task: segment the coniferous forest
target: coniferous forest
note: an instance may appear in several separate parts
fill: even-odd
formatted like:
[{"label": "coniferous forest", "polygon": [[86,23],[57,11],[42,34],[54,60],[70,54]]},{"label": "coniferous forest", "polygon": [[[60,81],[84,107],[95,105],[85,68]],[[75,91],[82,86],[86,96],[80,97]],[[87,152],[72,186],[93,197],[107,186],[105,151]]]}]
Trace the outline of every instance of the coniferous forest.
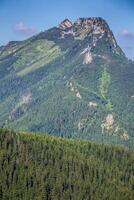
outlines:
[{"label": "coniferous forest", "polygon": [[134,154],[133,150],[119,146],[116,147],[111,145],[97,144],[89,141],[85,141],[59,138],[45,134],[43,135],[36,133],[15,132],[10,130],[2,129],[0,131],[0,200],[134,200]]}]

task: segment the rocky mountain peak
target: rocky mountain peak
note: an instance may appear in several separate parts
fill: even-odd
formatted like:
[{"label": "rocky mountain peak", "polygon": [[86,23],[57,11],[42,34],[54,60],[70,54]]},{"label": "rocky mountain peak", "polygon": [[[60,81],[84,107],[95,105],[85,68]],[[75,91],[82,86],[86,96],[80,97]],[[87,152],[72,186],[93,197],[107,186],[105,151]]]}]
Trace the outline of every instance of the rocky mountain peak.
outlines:
[{"label": "rocky mountain peak", "polygon": [[101,39],[104,35],[111,44],[115,49],[117,46],[117,44],[113,34],[108,25],[106,21],[100,17],[91,17],[89,18],[79,18],[74,22],[72,22],[68,19],[63,20],[59,25],[59,28],[61,32],[61,38],[65,38],[71,35],[72,36],[77,39],[83,39],[88,36],[93,38],[93,45],[95,45],[97,41]]},{"label": "rocky mountain peak", "polygon": [[65,19],[59,24],[59,28],[64,30],[65,29],[72,27],[73,23],[68,19],[67,18]]},{"label": "rocky mountain peak", "polygon": [[94,30],[96,34],[103,33],[101,32],[108,31],[109,27],[106,21],[104,20],[100,17],[93,17],[91,18],[78,18],[74,23],[72,22],[68,19],[67,18],[62,21],[59,25],[59,28],[63,30],[65,30],[71,28],[73,29],[77,27],[77,28],[89,31]]},{"label": "rocky mountain peak", "polygon": [[106,32],[110,32],[110,29],[106,21],[104,20],[100,17],[93,17],[91,18],[79,18],[74,22],[74,26],[78,27],[80,29],[93,32],[95,34],[102,34]]},{"label": "rocky mountain peak", "polygon": [[84,26],[87,27],[93,27],[95,25],[101,25],[99,26],[106,24],[105,20],[104,20],[100,17],[92,17],[88,18],[78,18],[74,23],[77,25],[83,26],[84,28]]}]

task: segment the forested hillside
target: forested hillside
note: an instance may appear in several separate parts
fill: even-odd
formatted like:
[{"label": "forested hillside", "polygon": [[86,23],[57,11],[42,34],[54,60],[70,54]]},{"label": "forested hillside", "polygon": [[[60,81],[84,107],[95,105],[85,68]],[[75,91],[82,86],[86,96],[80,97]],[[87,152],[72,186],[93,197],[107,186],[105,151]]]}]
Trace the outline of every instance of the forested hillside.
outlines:
[{"label": "forested hillside", "polygon": [[109,145],[99,145],[89,141],[71,140],[50,136],[47,134],[43,135],[36,133],[15,132],[1,129],[0,132],[0,200],[134,200],[134,152],[122,147],[116,147]]}]

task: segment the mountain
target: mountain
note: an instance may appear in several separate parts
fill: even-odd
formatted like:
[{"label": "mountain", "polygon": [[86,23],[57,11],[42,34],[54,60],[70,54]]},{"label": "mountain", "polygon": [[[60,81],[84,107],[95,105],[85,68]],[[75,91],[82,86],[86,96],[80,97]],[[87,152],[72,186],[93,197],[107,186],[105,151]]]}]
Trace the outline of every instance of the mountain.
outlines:
[{"label": "mountain", "polygon": [[17,41],[9,42],[7,45],[0,48],[0,123],[1,127],[13,128],[17,130],[23,130],[47,132],[56,135],[68,137],[88,139],[103,143],[124,144],[134,148],[134,63],[127,58],[117,43],[115,38],[106,21],[101,18],[97,17],[95,18],[80,18],[73,22],[67,19],[62,22],[58,26],[38,34],[24,41]]},{"label": "mountain", "polygon": [[127,148],[117,147],[110,145],[101,145],[90,142],[75,140],[71,140],[50,136],[46,134],[43,135],[35,133],[16,132],[5,130],[0,130],[0,200],[70,200],[101,200],[99,199],[108,200],[133,200],[134,194],[134,162],[133,151],[128,150]]}]

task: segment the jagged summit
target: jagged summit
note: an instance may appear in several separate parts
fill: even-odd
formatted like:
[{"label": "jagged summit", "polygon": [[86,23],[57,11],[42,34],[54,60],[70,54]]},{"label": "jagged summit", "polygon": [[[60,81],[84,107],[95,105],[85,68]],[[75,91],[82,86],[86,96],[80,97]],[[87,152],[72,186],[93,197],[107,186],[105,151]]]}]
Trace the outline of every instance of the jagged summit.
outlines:
[{"label": "jagged summit", "polygon": [[91,18],[78,18],[74,23],[75,26],[78,26],[84,29],[91,31],[91,30],[95,30],[95,34],[98,34],[103,32],[109,29],[108,25],[106,21],[100,17],[95,17]]},{"label": "jagged summit", "polygon": [[67,18],[65,19],[59,24],[59,28],[64,29],[72,27],[73,23],[68,19]]},{"label": "jagged summit", "polygon": [[115,38],[108,24],[103,18],[99,17],[91,17],[87,18],[85,17],[81,17],[83,18],[78,18],[76,21],[72,22],[68,19],[67,18],[62,21],[59,25],[59,28],[61,32],[61,38],[65,38],[69,36],[72,36],[77,39],[83,39],[88,36],[93,38],[93,44],[94,44],[104,36],[108,40],[110,41],[112,47],[116,48],[117,47],[117,43]]},{"label": "jagged summit", "polygon": [[86,24],[87,25],[94,25],[99,22],[101,24],[106,24],[106,22],[103,18],[99,17],[88,17],[90,18],[84,17],[80,17],[82,18],[78,18],[74,23],[75,24],[82,25]]},{"label": "jagged summit", "polygon": [[82,17],[84,18],[78,18],[76,21],[72,22],[68,19],[67,18],[62,21],[59,25],[59,27],[61,30],[68,31],[69,29],[75,31],[79,29],[80,31],[80,29],[90,31],[94,31],[94,34],[98,34],[106,32],[110,32],[110,29],[106,21],[100,17],[94,17],[86,18]]},{"label": "jagged summit", "polygon": [[104,30],[104,29],[108,28],[108,25],[106,21],[100,17],[92,17],[88,18],[84,17],[83,18],[79,18],[75,21],[73,22],[68,19],[67,18],[62,21],[59,25],[59,28],[64,29],[64,30],[70,28],[74,28],[72,27],[77,26],[85,28],[89,30],[90,29],[96,28],[99,27]]}]

